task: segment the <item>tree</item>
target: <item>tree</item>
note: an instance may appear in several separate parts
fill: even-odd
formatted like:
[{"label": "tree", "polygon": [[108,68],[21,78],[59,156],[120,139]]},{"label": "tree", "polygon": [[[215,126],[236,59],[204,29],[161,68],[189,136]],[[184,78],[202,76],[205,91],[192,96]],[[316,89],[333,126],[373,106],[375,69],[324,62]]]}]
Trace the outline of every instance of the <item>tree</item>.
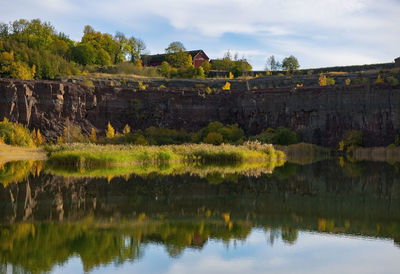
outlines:
[{"label": "tree", "polygon": [[77,63],[84,65],[90,65],[95,63],[96,61],[97,53],[95,48],[89,43],[79,43],[73,50],[72,52],[73,58]]},{"label": "tree", "polygon": [[161,65],[158,69],[161,75],[165,77],[169,77],[170,76],[170,72],[171,68],[168,62],[164,61],[163,61]]},{"label": "tree", "polygon": [[266,70],[275,71],[281,69],[281,65],[278,60],[277,62],[276,60],[274,56],[275,55],[271,55],[267,60],[266,65]]},{"label": "tree", "polygon": [[204,140],[205,143],[216,145],[220,145],[223,141],[223,137],[222,134],[215,132],[212,132],[208,133]]},{"label": "tree", "polygon": [[167,48],[165,50],[167,54],[175,53],[180,52],[184,52],[186,49],[183,44],[182,42],[176,41],[175,42],[171,42]]},{"label": "tree", "polygon": [[127,124],[126,124],[123,130],[123,135],[126,135],[130,133],[131,131],[131,129],[129,125]]},{"label": "tree", "polygon": [[115,137],[115,130],[110,123],[111,122],[108,122],[106,132],[106,138],[111,139]]},{"label": "tree", "polygon": [[142,52],[146,49],[146,47],[145,43],[141,40],[134,37],[132,37],[128,39],[128,53],[130,56],[129,58],[132,63],[136,63],[139,59],[140,60]]},{"label": "tree", "polygon": [[96,143],[97,141],[97,136],[96,132],[94,128],[91,128],[90,140],[92,143]]},{"label": "tree", "polygon": [[282,68],[284,68],[286,70],[291,70],[289,71],[297,70],[300,66],[298,62],[297,58],[292,55],[291,56],[284,58],[282,62]]},{"label": "tree", "polygon": [[114,37],[114,41],[116,45],[116,50],[114,62],[115,64],[125,61],[125,56],[129,53],[130,49],[129,47],[128,40],[123,33],[119,32],[117,32]]},{"label": "tree", "polygon": [[35,142],[36,140],[36,145],[42,145],[44,143],[44,139],[41,134],[40,129],[38,129],[36,133],[36,138]]},{"label": "tree", "polygon": [[203,68],[205,76],[209,76],[208,75],[211,69],[211,64],[207,61],[206,61],[202,63],[201,66]]}]

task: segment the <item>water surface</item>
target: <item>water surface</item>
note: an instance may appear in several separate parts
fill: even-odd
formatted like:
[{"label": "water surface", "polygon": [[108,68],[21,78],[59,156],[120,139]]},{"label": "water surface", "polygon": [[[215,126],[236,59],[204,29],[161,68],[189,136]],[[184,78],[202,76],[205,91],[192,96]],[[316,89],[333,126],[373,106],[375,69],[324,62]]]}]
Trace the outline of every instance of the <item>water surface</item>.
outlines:
[{"label": "water surface", "polygon": [[83,272],[100,273],[266,273],[397,273],[400,268],[400,180],[398,164],[363,162],[350,162],[334,159],[306,165],[288,163],[260,168],[251,167],[207,167],[187,169],[167,167],[145,167],[131,174],[126,171],[84,171],[58,170],[43,162],[15,162],[3,164],[0,169],[0,272],[17,273],[79,273]]}]

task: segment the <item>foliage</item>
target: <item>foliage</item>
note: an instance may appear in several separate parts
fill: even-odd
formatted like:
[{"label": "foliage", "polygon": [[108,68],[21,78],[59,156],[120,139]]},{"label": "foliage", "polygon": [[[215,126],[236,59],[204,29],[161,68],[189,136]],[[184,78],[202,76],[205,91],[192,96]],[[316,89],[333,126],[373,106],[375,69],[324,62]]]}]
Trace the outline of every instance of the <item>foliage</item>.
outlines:
[{"label": "foliage", "polygon": [[222,90],[230,90],[230,88],[231,84],[228,82],[227,81],[223,87],[222,85]]},{"label": "foliage", "polygon": [[201,66],[203,68],[205,76],[208,76],[210,71],[212,67],[212,65],[207,61],[206,61],[202,63]]},{"label": "foliage", "polygon": [[381,74],[378,74],[377,81],[376,79],[375,83],[383,83],[384,81],[382,78]]},{"label": "foliage", "polygon": [[205,138],[204,137],[204,142],[210,144],[216,145],[220,145],[223,141],[223,137],[222,134],[215,132],[209,132]]},{"label": "foliage", "polygon": [[110,122],[108,122],[106,130],[106,138],[111,139],[115,137],[115,130],[112,126]]},{"label": "foliage", "polygon": [[397,86],[399,84],[399,80],[393,76],[388,76],[386,79],[386,80],[389,84],[393,86]]},{"label": "foliage", "polygon": [[[215,143],[213,144],[221,143],[242,144],[245,137],[243,130],[238,127],[238,124],[224,126],[221,122],[211,122],[204,128],[200,130],[200,131],[193,135],[192,139],[194,142],[198,142]],[[223,136],[221,141],[220,136]],[[211,136],[210,133],[214,133]]]},{"label": "foliage", "polygon": [[138,86],[139,90],[146,90],[148,86],[148,84],[146,85],[145,83],[144,85],[142,81],[138,81]]},{"label": "foliage", "polygon": [[88,142],[88,137],[83,134],[81,129],[79,125],[75,125],[68,120],[70,119],[67,119],[63,132],[63,135],[58,138],[58,143],[68,143],[68,144],[80,142]]},{"label": "foliage", "polygon": [[292,55],[291,56],[284,58],[282,62],[282,68],[286,70],[291,70],[289,71],[297,70],[300,66],[298,62],[297,58]]},{"label": "foliage", "polygon": [[45,143],[45,139],[44,138],[41,134],[40,129],[36,130],[37,129],[34,129],[31,134],[33,140],[35,144],[35,145],[40,146],[44,144]]},{"label": "foliage", "polygon": [[333,77],[327,77],[326,80],[326,84],[329,85],[335,85],[335,81]]},{"label": "foliage", "polygon": [[135,64],[131,62],[121,62],[113,66],[109,67],[112,68],[116,68],[112,70],[113,72],[117,74],[125,74],[129,75],[131,74],[150,77],[159,77],[160,75],[156,68],[152,67],[145,67]]},{"label": "foliage", "polygon": [[274,71],[279,70],[283,67],[281,65],[278,60],[277,62],[275,59],[275,57],[276,56],[272,55],[267,59],[266,66],[266,68],[265,69],[270,71]]},{"label": "foliage", "polygon": [[53,26],[46,22],[41,22],[38,18],[30,21],[22,19],[13,22],[8,25],[2,24],[0,36],[0,74],[14,78],[25,79],[53,79],[57,76],[76,74],[80,73],[79,65],[85,66],[92,65],[107,66],[120,63],[128,59],[133,65],[141,68],[140,58],[142,53],[146,47],[143,41],[134,37],[127,38],[124,34],[118,32],[113,36],[109,34],[97,32],[90,26],[85,26],[83,35],[81,41],[75,42],[68,38],[65,34],[56,32]]},{"label": "foliage", "polygon": [[90,136],[89,140],[90,138],[90,142],[95,143],[97,142],[97,136],[96,132],[94,128],[91,128],[91,132]]},{"label": "foliage", "polygon": [[128,134],[131,132],[131,127],[127,124],[126,124],[123,130],[123,135],[127,135]]},{"label": "foliage", "polygon": [[230,73],[232,73],[233,77],[237,77],[241,76],[245,74],[249,71],[251,71],[252,67],[251,66],[244,57],[240,59],[239,59],[236,55],[233,61],[230,53],[229,50],[224,56],[222,59],[219,59],[213,60],[212,67],[211,65],[212,70],[224,71],[228,72],[230,77]]},{"label": "foliage", "polygon": [[327,78],[325,74],[324,73],[320,73],[319,78],[319,85],[322,86],[326,86],[327,84]]},{"label": "foliage", "polygon": [[3,118],[5,119],[0,123],[0,138],[5,144],[19,146],[33,147],[35,145],[30,132],[29,131],[26,127],[20,124],[10,122],[7,118]]},{"label": "foliage", "polygon": [[135,164],[169,162],[182,162],[201,163],[205,164],[210,163],[239,163],[249,161],[259,161],[283,159],[285,155],[281,152],[276,152],[271,145],[255,145],[250,143],[242,146],[224,145],[218,146],[202,144],[197,145],[193,144],[189,144],[176,146],[115,146],[109,145],[105,146],[93,145],[54,145],[46,148],[49,154],[49,158],[52,164],[56,166],[68,166],[80,168],[88,168],[126,164]]},{"label": "foliage", "polygon": [[266,143],[280,145],[288,145],[295,144],[299,142],[299,139],[296,133],[293,131],[284,127],[278,127],[276,130],[269,128],[264,131],[258,135],[255,136],[250,139],[261,141],[259,142],[263,143]]}]

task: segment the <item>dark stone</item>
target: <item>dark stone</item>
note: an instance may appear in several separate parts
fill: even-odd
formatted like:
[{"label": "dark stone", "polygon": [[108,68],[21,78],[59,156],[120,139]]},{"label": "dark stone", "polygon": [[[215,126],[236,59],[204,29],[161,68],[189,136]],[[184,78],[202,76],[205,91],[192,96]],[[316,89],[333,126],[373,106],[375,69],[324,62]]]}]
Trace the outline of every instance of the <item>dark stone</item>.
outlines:
[{"label": "dark stone", "polygon": [[364,145],[371,146],[387,145],[393,142],[396,134],[400,134],[400,88],[384,84],[341,86],[260,89],[256,91],[220,91],[206,96],[202,90],[194,89],[171,88],[161,89],[151,87],[144,91],[140,91],[134,88],[99,86],[92,88],[76,84],[45,81],[0,80],[0,120],[7,116],[9,120],[27,125],[31,129],[36,128],[41,130],[42,134],[50,140],[54,140],[61,135],[67,119],[81,127],[83,131],[88,134],[92,127],[101,133],[109,122],[120,132],[127,123],[134,129],[144,129],[150,126],[163,127],[196,131],[214,120],[227,124],[237,123],[249,134],[256,134],[269,127],[284,126],[296,131],[304,141],[327,146],[336,146],[345,132],[351,130],[363,130]]}]

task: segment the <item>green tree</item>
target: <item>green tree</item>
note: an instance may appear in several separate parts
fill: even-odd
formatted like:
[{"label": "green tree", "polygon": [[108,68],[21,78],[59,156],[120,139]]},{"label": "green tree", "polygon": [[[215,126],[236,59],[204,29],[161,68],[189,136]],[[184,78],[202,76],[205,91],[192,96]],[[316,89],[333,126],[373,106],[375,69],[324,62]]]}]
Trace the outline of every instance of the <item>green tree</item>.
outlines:
[{"label": "green tree", "polygon": [[298,61],[297,58],[292,55],[291,56],[284,58],[282,62],[282,68],[286,70],[291,70],[289,71],[297,70],[300,66]]},{"label": "green tree", "polygon": [[96,61],[97,53],[95,48],[89,43],[79,43],[73,50],[72,52],[74,60],[78,63],[84,65],[90,65],[95,63]]},{"label": "green tree", "polygon": [[165,50],[167,54],[170,54],[179,52],[183,52],[187,49],[184,46],[182,42],[176,41],[175,42],[171,42],[167,48]]},{"label": "green tree", "polygon": [[212,66],[211,65],[208,61],[206,61],[202,63],[201,66],[203,68],[205,76],[208,76]]},{"label": "green tree", "polygon": [[160,67],[158,68],[161,75],[165,77],[170,77],[170,73],[171,67],[168,62],[164,61],[163,61]]},{"label": "green tree", "polygon": [[136,63],[137,61],[141,59],[142,52],[146,49],[146,47],[145,43],[141,40],[134,37],[132,37],[128,39],[128,52],[130,57],[129,58],[132,63]]},{"label": "green tree", "polygon": [[208,133],[204,140],[205,143],[216,145],[220,145],[223,141],[223,137],[222,134],[215,132],[212,132]]}]

